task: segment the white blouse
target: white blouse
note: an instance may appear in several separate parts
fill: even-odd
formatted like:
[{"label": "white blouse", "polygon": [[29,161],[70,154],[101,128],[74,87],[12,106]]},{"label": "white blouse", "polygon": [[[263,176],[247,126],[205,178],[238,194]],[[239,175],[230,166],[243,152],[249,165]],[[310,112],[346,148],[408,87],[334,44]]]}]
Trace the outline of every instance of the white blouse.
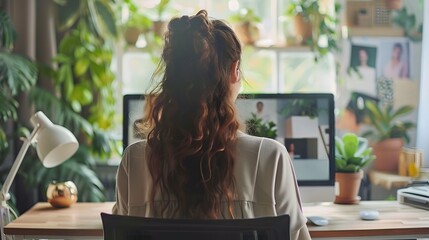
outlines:
[{"label": "white blouse", "polygon": [[[285,147],[277,141],[271,139],[252,136],[239,132],[237,139],[234,173],[238,198],[234,202],[234,217],[239,218],[249,218],[290,214],[291,239],[311,239],[306,224],[306,219],[302,212],[301,203],[295,173],[288,153]],[[115,214],[149,217],[176,218],[181,216],[173,216],[176,202],[170,201],[166,210],[162,216],[157,216],[158,211],[154,211],[162,200],[157,196],[153,207],[150,203],[150,195],[152,187],[152,181],[147,165],[145,155],[146,141],[142,140],[127,147],[117,172],[116,187],[116,196],[117,200],[113,208]],[[224,214],[226,219],[230,214]]]}]

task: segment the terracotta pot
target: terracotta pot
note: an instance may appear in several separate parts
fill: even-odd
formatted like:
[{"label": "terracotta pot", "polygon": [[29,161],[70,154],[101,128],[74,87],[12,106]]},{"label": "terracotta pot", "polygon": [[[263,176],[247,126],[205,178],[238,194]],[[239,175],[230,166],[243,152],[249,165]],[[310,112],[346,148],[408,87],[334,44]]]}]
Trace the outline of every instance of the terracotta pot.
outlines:
[{"label": "terracotta pot", "polygon": [[167,22],[163,21],[153,21],[153,31],[154,31],[156,35],[163,37],[167,30],[168,25]]},{"label": "terracotta pot", "polygon": [[387,139],[377,143],[373,144],[373,151],[376,158],[374,162],[373,168],[378,171],[393,173],[398,173],[399,158],[403,145],[403,140],[400,138],[395,138],[393,139]]},{"label": "terracotta pot", "polygon": [[141,32],[139,28],[135,27],[129,27],[125,30],[124,35],[124,37],[127,43],[132,46],[136,46],[135,45]]},{"label": "terracotta pot", "polygon": [[305,19],[302,15],[295,15],[293,21],[294,27],[294,31],[296,36],[297,42],[301,44],[305,43],[308,39],[311,39],[312,35],[312,26],[310,22]]},{"label": "terracotta pot", "polygon": [[363,172],[361,169],[359,172],[353,173],[344,173],[338,172],[335,174],[335,178],[336,184],[335,182],[336,194],[335,203],[342,204],[357,204],[360,200],[360,196],[358,196],[360,186],[363,176]]},{"label": "terracotta pot", "polygon": [[391,10],[397,10],[401,9],[403,4],[403,0],[384,0],[386,8],[390,9]]},{"label": "terracotta pot", "polygon": [[234,24],[234,29],[236,33],[238,38],[239,38],[241,43],[245,45],[254,45],[256,41],[260,39],[260,33],[259,29],[256,25],[249,22],[243,22],[245,23]]}]

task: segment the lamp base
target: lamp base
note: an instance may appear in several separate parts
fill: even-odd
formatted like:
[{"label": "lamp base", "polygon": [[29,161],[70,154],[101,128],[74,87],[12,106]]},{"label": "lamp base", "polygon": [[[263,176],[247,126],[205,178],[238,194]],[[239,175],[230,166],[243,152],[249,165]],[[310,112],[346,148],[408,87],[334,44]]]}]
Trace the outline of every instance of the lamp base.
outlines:
[{"label": "lamp base", "polygon": [[7,239],[4,233],[4,226],[6,226],[11,221],[10,216],[10,211],[9,207],[6,202],[2,202],[0,207],[0,211],[1,217],[0,216],[1,239]]}]

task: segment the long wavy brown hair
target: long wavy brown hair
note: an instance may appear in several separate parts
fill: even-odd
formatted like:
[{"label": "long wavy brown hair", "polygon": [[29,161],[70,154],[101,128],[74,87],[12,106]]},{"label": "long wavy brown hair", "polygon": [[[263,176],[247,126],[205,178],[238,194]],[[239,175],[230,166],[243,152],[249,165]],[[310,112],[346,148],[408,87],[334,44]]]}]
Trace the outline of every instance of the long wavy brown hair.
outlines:
[{"label": "long wavy brown hair", "polygon": [[235,141],[239,123],[236,117],[234,102],[231,92],[231,79],[233,63],[240,60],[241,54],[241,47],[238,39],[232,29],[222,21],[208,19],[206,10],[202,10],[192,17],[184,16],[172,19],[168,25],[162,57],[161,65],[163,76],[157,88],[150,93],[155,96],[150,117],[152,126],[147,138],[148,148],[148,164],[153,180],[152,205],[157,194],[161,194],[164,204],[160,211],[164,212],[167,207],[166,202],[173,200],[178,202],[174,213],[181,217],[196,218],[207,218],[214,219],[223,217],[223,210],[227,203],[229,216],[233,218],[233,209],[232,202],[235,198],[235,182],[233,173]]}]

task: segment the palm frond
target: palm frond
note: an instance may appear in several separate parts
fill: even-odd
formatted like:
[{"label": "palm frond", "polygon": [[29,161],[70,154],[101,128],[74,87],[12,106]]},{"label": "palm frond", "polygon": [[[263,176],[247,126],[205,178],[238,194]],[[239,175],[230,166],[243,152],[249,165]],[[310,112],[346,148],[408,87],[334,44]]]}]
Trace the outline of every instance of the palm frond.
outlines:
[{"label": "palm frond", "polygon": [[[68,105],[60,101],[58,98],[48,91],[40,88],[34,88],[30,91],[29,96],[30,100],[34,103],[36,109],[45,112],[51,120],[57,124],[62,125],[74,132],[81,130],[88,135],[91,136],[93,135],[92,127],[90,123],[78,113],[74,112]],[[62,111],[58,111],[59,108]]]},{"label": "palm frond", "polygon": [[6,134],[3,128],[0,125],[0,165],[2,165],[4,160],[5,159],[9,148],[9,144],[8,143]]},{"label": "palm frond", "polygon": [[19,105],[17,101],[13,98],[5,95],[1,90],[0,92],[0,121],[5,122],[10,119],[15,120],[17,119],[17,109]]},{"label": "palm frond", "polygon": [[31,86],[35,84],[37,80],[37,69],[35,65],[28,59],[12,53],[2,52],[4,53],[0,53],[0,82],[3,86],[4,83],[10,90],[12,95],[15,95],[19,92],[29,90]]},{"label": "palm frond", "polygon": [[2,10],[0,10],[0,38],[1,36],[0,43],[0,47],[2,47],[6,49],[11,49],[15,40],[16,36],[16,32],[10,19],[6,12]]}]

